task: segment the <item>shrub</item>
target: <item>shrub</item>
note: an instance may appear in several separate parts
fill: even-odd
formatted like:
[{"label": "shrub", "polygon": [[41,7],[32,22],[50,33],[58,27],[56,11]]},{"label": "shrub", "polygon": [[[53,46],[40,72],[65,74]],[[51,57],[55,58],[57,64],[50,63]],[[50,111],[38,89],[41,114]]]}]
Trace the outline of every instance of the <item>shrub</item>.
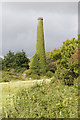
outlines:
[{"label": "shrub", "polygon": [[51,78],[53,75],[54,74],[50,71],[49,70],[46,74],[47,77]]},{"label": "shrub", "polygon": [[30,74],[31,75],[32,72],[30,68],[29,70],[24,71],[24,72],[26,75],[27,78]]},{"label": "shrub", "polygon": [[2,70],[2,58],[0,56],[0,70]]},{"label": "shrub", "polygon": [[54,76],[58,79],[60,79],[65,85],[69,85],[69,86],[74,84],[74,77],[72,73],[69,69],[64,68],[60,68],[58,65],[57,71],[56,71]]},{"label": "shrub", "polygon": [[28,76],[29,78],[36,79],[40,79],[40,76],[36,74],[30,74],[32,75]]},{"label": "shrub", "polygon": [[70,75],[68,75],[65,77],[64,78],[65,85],[69,85],[69,86],[74,84],[74,78]]},{"label": "shrub", "polygon": [[54,60],[55,61],[61,58],[61,54],[60,49],[56,49],[56,47],[54,50],[50,52],[49,57],[50,58]]},{"label": "shrub", "polygon": [[56,69],[56,64],[53,62],[51,62],[47,64],[47,71],[52,71],[54,74],[55,72],[57,68]]},{"label": "shrub", "polygon": [[3,78],[0,82],[10,82],[10,79],[8,78]]},{"label": "shrub", "polygon": [[29,60],[26,56],[26,54],[22,49],[22,52],[17,52],[15,55],[14,52],[9,51],[6,56],[5,55],[3,60],[2,61],[2,62],[3,69],[7,68],[5,69],[10,68],[12,69],[12,68],[16,69],[16,70],[24,67],[28,69],[29,69]]},{"label": "shrub", "polygon": [[25,68],[29,69],[29,64],[28,66],[29,60],[26,56],[26,54],[22,49],[22,52],[17,52],[15,55],[15,57],[14,62],[13,62],[15,67],[19,67],[17,66],[23,67],[27,67]]}]

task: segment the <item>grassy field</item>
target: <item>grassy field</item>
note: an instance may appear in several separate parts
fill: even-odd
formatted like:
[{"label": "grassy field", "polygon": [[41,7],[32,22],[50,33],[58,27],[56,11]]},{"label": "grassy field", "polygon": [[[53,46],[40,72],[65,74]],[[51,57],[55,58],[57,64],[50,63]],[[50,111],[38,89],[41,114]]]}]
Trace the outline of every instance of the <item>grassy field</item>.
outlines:
[{"label": "grassy field", "polygon": [[[19,81],[13,82],[15,81],[8,82],[4,83],[6,82],[1,83],[2,87],[2,96],[3,106],[5,104],[6,100],[7,97],[11,97],[17,93],[17,91],[18,91],[23,88],[26,88],[27,89],[36,84],[41,82],[42,81],[44,80],[40,80],[36,81],[38,80],[34,80],[30,81],[32,80],[28,80],[26,81]],[[48,83],[48,80],[47,81]]]},{"label": "grassy field", "polygon": [[[12,79],[10,82],[4,82],[0,83],[0,84],[2,87],[2,107],[3,117],[8,118],[38,118],[42,117],[51,118],[77,118],[78,116],[78,110],[77,112],[78,106],[78,87],[76,84],[72,86],[65,86],[61,81],[54,78],[54,77],[50,79],[40,80],[24,80],[20,78],[20,74],[18,78],[18,76],[15,75],[15,80]],[[5,76],[5,74],[3,78],[4,80]],[[7,78],[9,77],[7,76],[6,76]],[[11,77],[8,78],[11,79]],[[44,81],[46,80],[47,82]],[[14,79],[14,76],[13,77]]]},{"label": "grassy field", "polygon": [[[26,88],[27,89],[34,85],[43,81],[43,79],[39,80],[30,80],[26,78],[23,78],[22,74],[18,74],[4,71],[1,73],[3,73],[2,82],[0,84],[1,91],[0,92],[2,96],[2,97],[0,97],[1,99],[2,98],[2,104],[1,104],[0,105],[0,109],[1,107],[1,105],[6,106],[5,105],[6,103],[6,99],[10,97],[10,98],[14,95],[15,96],[18,91],[23,88]],[[4,80],[9,81],[11,82],[3,82]],[[47,78],[47,83],[49,81]],[[0,98],[0,103],[1,103],[1,101],[1,100]]]}]

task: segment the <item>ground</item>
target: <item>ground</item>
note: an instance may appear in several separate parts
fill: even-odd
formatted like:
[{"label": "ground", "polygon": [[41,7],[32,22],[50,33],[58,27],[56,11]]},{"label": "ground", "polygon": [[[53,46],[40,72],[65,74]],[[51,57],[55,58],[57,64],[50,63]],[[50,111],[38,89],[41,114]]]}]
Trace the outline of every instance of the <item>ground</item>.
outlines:
[{"label": "ground", "polygon": [[[12,80],[9,82],[1,82],[0,85],[0,94],[1,92],[0,97],[2,93],[2,100],[0,98],[0,110],[1,108],[1,101],[2,101],[2,105],[4,108],[6,104],[7,106],[6,100],[7,98],[12,99],[13,94],[15,97],[17,92],[22,90],[22,89],[26,90],[30,89],[30,92],[29,92],[31,100],[31,103],[30,105],[34,108],[35,104],[36,106],[39,102],[41,106],[39,106],[38,107],[41,112],[39,113],[39,110],[38,112],[38,117],[41,117],[41,114],[40,114],[42,112],[42,115],[46,117],[46,116],[50,115],[50,117],[52,117],[56,115],[51,116],[53,115],[51,114],[53,109],[57,111],[56,114],[57,117],[61,118],[63,117],[67,118],[69,116],[71,118],[77,118],[78,116],[78,110],[77,112],[78,106],[78,87],[75,85],[71,86],[67,86],[63,85],[60,81],[55,79],[55,77],[51,78],[52,79],[47,79],[33,80],[26,79],[22,80],[21,79],[20,75],[18,76],[14,75],[10,73],[10,74],[7,75],[9,76],[2,77],[5,78],[5,77],[11,79],[12,76]],[[32,110],[33,112],[28,116],[32,115],[34,118],[36,114],[35,115],[35,111],[34,109]],[[44,83],[42,82],[45,81],[47,82],[43,82],[46,83],[39,86],[36,86],[36,82],[38,84]],[[35,97],[32,101],[33,96],[33,92],[36,97],[37,101],[35,103]],[[46,101],[46,109],[48,110],[45,110],[45,104],[44,104]],[[24,94],[23,99],[25,95],[25,91]],[[49,111],[51,113],[46,113]],[[32,103],[33,101],[34,103],[33,105]],[[29,105],[28,108],[30,107]],[[42,106],[43,110],[41,107]],[[24,110],[23,113],[24,115]],[[52,80],[52,84],[51,82]],[[43,106],[41,105],[43,104]],[[67,105],[67,109],[66,107]],[[22,107],[21,109],[23,109]],[[27,115],[26,117],[28,117]],[[29,100],[28,101],[29,103]],[[10,115],[10,112],[9,113]],[[16,115],[17,117],[17,114]]]}]

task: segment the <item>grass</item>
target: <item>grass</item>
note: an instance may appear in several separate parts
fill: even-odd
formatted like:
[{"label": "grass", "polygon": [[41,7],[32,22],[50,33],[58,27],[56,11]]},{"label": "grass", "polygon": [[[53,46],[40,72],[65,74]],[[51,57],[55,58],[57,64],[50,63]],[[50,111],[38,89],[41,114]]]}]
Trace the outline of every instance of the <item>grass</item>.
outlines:
[{"label": "grass", "polygon": [[[4,84],[3,82],[2,85],[2,96],[3,102],[4,104],[6,99],[9,95],[10,97],[14,95],[15,95],[17,91],[21,90],[22,88],[26,88],[27,89],[31,87],[32,86],[37,83],[36,79],[34,83],[34,81],[26,81],[22,82],[24,81],[20,81],[14,82],[15,81],[8,82]],[[38,80],[38,82],[39,82],[39,81]]]},{"label": "grass", "polygon": [[[51,78],[51,83],[50,80],[45,77],[43,78],[47,81],[46,83],[43,79],[39,80],[33,80],[23,79],[23,78],[22,74],[12,73],[7,72],[3,71],[3,79],[2,81],[7,78],[11,82],[4,82],[0,83],[0,88],[2,85],[2,114],[4,118],[41,118],[41,117],[46,118],[77,118],[78,116],[78,87],[75,79],[75,84],[72,86],[65,86],[60,80],[56,79],[54,78],[56,77]],[[1,99],[0,98],[0,103],[1,103]],[[1,104],[0,105],[0,110],[1,108]]]},{"label": "grass", "polygon": [[[17,92],[23,88],[26,88],[27,89],[34,85],[38,82],[38,83],[42,81],[38,80],[30,80],[26,78],[25,77],[24,79],[22,74],[15,73],[13,72],[3,71],[2,74],[3,72],[3,76],[1,81],[2,81],[0,84],[1,87],[0,88],[2,88],[2,91],[0,93],[2,94],[2,98],[1,96],[2,100],[2,106],[5,106],[6,104],[6,100],[7,98],[11,98],[11,97],[16,95]],[[1,102],[1,98],[0,100],[0,104]],[[5,81],[7,82],[2,82]],[[0,105],[1,108],[1,104]]]},{"label": "grass", "polygon": [[13,72],[7,71],[2,71],[2,78],[0,82],[5,82],[16,81],[20,80],[19,81],[25,80],[25,77],[24,79],[21,73],[17,73],[12,71]]},{"label": "grass", "polygon": [[[3,84],[3,117],[8,118],[42,118],[40,117],[49,118],[77,118],[78,116],[78,110],[77,112],[78,104],[78,88],[75,86],[66,86],[59,81],[54,78],[53,78],[52,82],[49,83],[41,82],[38,81],[39,83],[29,81],[27,82],[17,82],[17,85],[16,82],[10,82],[7,84]],[[37,84],[34,84],[35,83]],[[6,98],[8,99],[5,99]]]}]

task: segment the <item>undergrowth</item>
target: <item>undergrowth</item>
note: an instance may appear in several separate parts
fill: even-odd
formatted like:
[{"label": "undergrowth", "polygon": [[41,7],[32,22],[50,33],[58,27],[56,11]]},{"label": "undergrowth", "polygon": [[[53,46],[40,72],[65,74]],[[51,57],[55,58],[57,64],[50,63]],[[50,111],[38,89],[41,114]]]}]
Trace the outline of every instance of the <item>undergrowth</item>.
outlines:
[{"label": "undergrowth", "polygon": [[66,86],[63,84],[58,80],[52,79],[50,83],[46,84],[45,82],[37,84],[30,88],[29,89],[23,88],[18,91],[15,96],[11,97],[9,97],[6,99],[6,103],[2,110],[3,110],[3,118],[77,118],[78,116],[78,110],[77,112],[78,106],[78,89],[77,85],[70,86]]}]

